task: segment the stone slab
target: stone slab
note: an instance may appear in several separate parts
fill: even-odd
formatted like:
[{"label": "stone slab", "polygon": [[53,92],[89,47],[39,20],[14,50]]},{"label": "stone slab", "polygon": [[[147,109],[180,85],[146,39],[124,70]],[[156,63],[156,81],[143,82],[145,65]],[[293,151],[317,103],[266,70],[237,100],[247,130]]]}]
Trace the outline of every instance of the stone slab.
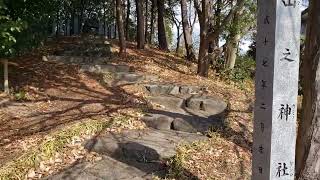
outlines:
[{"label": "stone slab", "polygon": [[134,159],[137,161],[141,161],[144,159],[147,161],[161,160],[162,159],[169,158],[175,155],[175,149],[178,144],[185,143],[190,143],[195,141],[202,140],[206,139],[206,137],[196,134],[182,132],[178,132],[169,130],[168,131],[151,129],[147,129],[145,130],[131,130],[125,131],[120,134],[110,134],[88,141],[85,146],[87,150],[88,149],[95,152],[113,157],[127,157],[127,159]]},{"label": "stone slab", "polygon": [[191,86],[182,85],[170,84],[148,84],[146,85],[145,86],[146,90],[152,95],[177,95],[182,94],[180,95],[193,94],[199,94],[207,92],[205,87]]},{"label": "stone slab", "polygon": [[166,116],[148,115],[146,115],[142,117],[141,120],[145,122],[148,127],[151,127],[160,130],[170,130],[172,125],[172,123],[174,119],[170,117]]},{"label": "stone slab", "polygon": [[167,168],[163,160],[164,159],[174,156],[176,152],[175,150],[178,144],[185,143],[191,143],[195,141],[208,139],[207,137],[195,134],[171,131],[162,131],[151,129],[146,129],[144,130],[129,130],[125,131],[120,134],[108,134],[97,137],[86,142],[85,146],[88,150],[97,152],[103,157],[100,161],[92,163],[86,162],[80,162],[56,174],[46,178],[52,180],[87,180],[91,179],[96,180],[105,179],[110,180],[131,179],[135,180],[152,179],[155,175],[164,179],[167,172]]},{"label": "stone slab", "polygon": [[100,64],[106,64],[110,59],[110,57],[91,57],[73,56],[55,56],[49,55],[51,56],[44,56],[42,59],[45,61],[49,61],[58,62],[66,64],[83,65],[90,65],[95,64],[93,65]]},{"label": "stone slab", "polygon": [[123,65],[119,65],[105,64],[103,65],[82,65],[80,70],[81,72],[85,72],[98,73],[96,74],[103,73],[115,73],[122,72],[120,73],[126,72],[130,72],[132,68],[129,66]]}]

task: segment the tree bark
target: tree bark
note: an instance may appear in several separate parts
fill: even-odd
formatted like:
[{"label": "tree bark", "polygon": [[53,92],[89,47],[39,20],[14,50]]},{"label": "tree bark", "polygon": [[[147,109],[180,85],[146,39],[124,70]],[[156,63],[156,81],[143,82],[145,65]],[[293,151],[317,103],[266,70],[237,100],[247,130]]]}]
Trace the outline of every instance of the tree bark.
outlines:
[{"label": "tree bark", "polygon": [[155,1],[157,0],[151,0],[152,5],[151,6],[151,12],[150,27],[150,31],[149,40],[148,40],[150,44],[153,44],[154,32],[155,26],[154,28],[155,17],[156,19],[155,13],[156,7],[156,3]]},{"label": "tree bark", "polygon": [[120,54],[124,54],[126,52],[124,32],[123,24],[122,9],[122,4],[121,0],[116,0],[116,15],[118,31],[119,39]]},{"label": "tree bark", "polygon": [[238,46],[241,36],[240,34],[235,34],[237,35],[232,36],[229,40],[227,44],[226,55],[226,65],[225,65],[227,69],[234,69],[234,68],[236,61],[237,56]]},{"label": "tree bark", "polygon": [[103,1],[103,12],[104,10],[103,17],[103,27],[104,33],[103,31],[104,38],[106,35],[106,12],[105,1]]},{"label": "tree bark", "polygon": [[198,0],[194,0],[194,5],[197,11],[198,17],[199,17],[200,29],[200,43],[198,59],[198,69],[197,71],[198,75],[206,77],[208,76],[209,63],[207,58],[206,57],[208,53],[208,41],[209,43],[207,36],[209,28],[209,11],[208,4],[209,4],[208,0],[202,0],[201,8],[200,10],[200,6]]},{"label": "tree bark", "polygon": [[129,40],[129,35],[130,21],[130,13],[131,13],[130,9],[131,3],[130,5],[130,0],[127,0],[127,6],[126,10],[127,8],[126,17],[126,25],[125,34],[126,32],[125,36],[127,41]]},{"label": "tree bark", "polygon": [[181,21],[179,25],[177,25],[177,39],[176,52],[178,55],[180,48],[180,44],[182,33],[181,35],[180,31]]},{"label": "tree bark", "polygon": [[136,0],[136,4],[137,18],[137,48],[140,49],[144,49],[145,43],[144,21],[143,4],[143,0]]},{"label": "tree bark", "polygon": [[[215,13],[216,20],[214,29],[220,29],[221,23],[221,12],[222,4],[222,0],[217,0],[217,4],[216,2],[217,5]],[[213,40],[214,42],[214,44],[219,44],[219,36],[215,36],[217,37]]]},{"label": "tree bark", "polygon": [[81,11],[79,21],[79,29],[80,35],[83,31],[83,16],[85,8],[85,1],[83,0],[81,0]]},{"label": "tree bark", "polygon": [[149,20],[148,16],[149,18],[148,14],[149,16],[148,9],[149,11],[148,7],[149,1],[147,0],[145,0],[145,36],[144,34],[145,38],[145,43],[150,43],[148,42],[147,42],[149,38],[147,37],[149,36],[148,29],[148,18]]},{"label": "tree bark", "polygon": [[159,49],[167,51],[168,49],[168,45],[167,40],[165,27],[164,20],[164,13],[165,9],[164,4],[164,0],[157,0],[158,14],[158,33]]},{"label": "tree bark", "polygon": [[196,59],[193,47],[191,28],[189,24],[188,15],[188,13],[187,0],[181,0],[181,9],[183,32],[184,37],[185,45],[187,56],[187,60],[193,61]]},{"label": "tree bark", "polygon": [[305,52],[305,56],[303,60],[302,73],[303,71],[303,110],[302,119],[299,126],[298,133],[296,155],[296,172],[299,180],[311,179],[314,180],[320,179],[320,117],[319,119],[320,111],[320,37],[320,16],[320,0],[310,0],[307,30],[307,35]]},{"label": "tree bark", "polygon": [[[225,68],[233,70],[236,62],[238,47],[239,42],[241,38],[241,31],[239,27],[239,18],[241,15],[241,13],[240,12],[236,12],[233,18],[232,22],[232,26],[233,26],[230,31],[230,34],[227,41],[226,51]],[[243,30],[244,32],[247,30]],[[216,40],[218,44],[218,42],[216,39],[215,42]],[[221,25],[217,25],[219,26]],[[218,28],[220,27],[216,27]]]}]

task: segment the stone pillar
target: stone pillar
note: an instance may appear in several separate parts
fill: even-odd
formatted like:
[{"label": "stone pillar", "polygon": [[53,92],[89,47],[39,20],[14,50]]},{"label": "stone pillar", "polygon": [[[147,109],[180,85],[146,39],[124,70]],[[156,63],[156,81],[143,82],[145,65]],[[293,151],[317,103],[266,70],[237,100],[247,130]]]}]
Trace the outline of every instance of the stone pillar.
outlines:
[{"label": "stone pillar", "polygon": [[293,180],[295,176],[295,153],[296,131],[297,104],[298,82],[300,46],[300,37],[301,15],[300,8],[301,0],[273,0],[269,1],[261,0],[258,3],[258,24],[256,74],[256,97],[254,125],[253,159],[252,176],[252,180],[272,180],[276,179],[287,180]]}]

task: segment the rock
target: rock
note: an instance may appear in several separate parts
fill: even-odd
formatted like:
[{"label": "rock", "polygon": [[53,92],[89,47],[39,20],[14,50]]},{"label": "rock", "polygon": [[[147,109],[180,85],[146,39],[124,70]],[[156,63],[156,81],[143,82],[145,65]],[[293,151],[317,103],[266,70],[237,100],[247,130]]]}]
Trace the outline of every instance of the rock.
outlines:
[{"label": "rock", "polygon": [[153,116],[145,116],[141,118],[143,119],[142,120],[146,123],[148,127],[150,127],[160,130],[169,130],[171,129],[172,121],[173,123],[173,118],[166,116],[155,117]]},{"label": "rock", "polygon": [[175,118],[177,119],[174,119],[172,128],[177,131],[187,132],[192,133],[196,133],[197,131],[193,126],[186,121],[180,118]]},{"label": "rock", "polygon": [[174,85],[167,84],[167,85],[151,84],[152,85],[147,85],[145,86],[147,90],[148,90],[151,95],[161,95],[170,94],[170,93],[174,87]]},{"label": "rock", "polygon": [[148,92],[153,95],[156,94],[157,94],[158,90],[158,85],[152,84],[154,85],[146,85],[145,87]]},{"label": "rock", "polygon": [[154,75],[145,75],[145,76],[144,80],[150,82],[155,82],[159,80],[159,77]]},{"label": "rock", "polygon": [[181,94],[188,94],[189,90],[189,87],[187,86],[180,86],[179,91]]},{"label": "rock", "polygon": [[151,129],[147,129],[143,130],[126,130],[119,134],[107,134],[96,137],[90,140],[85,144],[89,151],[93,151],[100,154],[102,160],[94,162],[81,162],[75,163],[75,165],[65,169],[57,174],[50,176],[44,179],[61,180],[85,180],[106,179],[110,180],[127,179],[138,180],[149,179],[153,179],[154,176],[165,178],[167,168],[163,160],[174,156],[176,152],[176,146],[180,143],[191,143],[195,141],[207,139],[207,137],[196,134],[182,132],[168,131],[162,131]]},{"label": "rock", "polygon": [[167,111],[173,112],[173,111],[177,112],[181,112],[182,109],[180,108],[182,107],[184,103],[184,99],[182,98],[167,96],[154,96],[147,99],[154,104],[158,104],[164,106]]},{"label": "rock", "polygon": [[227,104],[223,101],[215,97],[205,96],[194,96],[186,100],[186,104],[187,108],[197,111],[203,111],[210,112],[210,114],[214,115],[223,113],[226,109],[227,108]]},{"label": "rock", "polygon": [[121,73],[116,73],[114,77],[116,81],[122,81],[131,83],[135,82],[139,82],[143,80],[144,80],[144,76],[139,74],[133,73],[119,72]]},{"label": "rock", "polygon": [[106,65],[82,65],[80,71],[83,72],[101,73],[116,73],[129,72],[131,67],[130,66],[120,65],[104,64]]},{"label": "rock", "polygon": [[[120,134],[108,134],[92,140],[90,140],[85,144],[85,148],[91,151],[97,152],[97,153],[110,156],[116,158],[124,157],[139,158],[136,160],[140,160],[141,156],[137,156],[137,154],[143,154],[150,155],[150,157],[144,157],[150,159],[154,159],[154,150],[158,155],[158,159],[162,159],[169,158],[175,155],[175,148],[177,144],[185,142],[186,143],[206,139],[206,137],[197,134],[193,134],[185,132],[179,132],[168,130],[164,130],[146,129],[144,130],[130,130],[124,131]],[[145,152],[146,148],[148,152],[151,151],[146,154]]]},{"label": "rock", "polygon": [[174,86],[171,90],[169,94],[173,95],[177,95],[180,94],[180,87],[178,86]]}]

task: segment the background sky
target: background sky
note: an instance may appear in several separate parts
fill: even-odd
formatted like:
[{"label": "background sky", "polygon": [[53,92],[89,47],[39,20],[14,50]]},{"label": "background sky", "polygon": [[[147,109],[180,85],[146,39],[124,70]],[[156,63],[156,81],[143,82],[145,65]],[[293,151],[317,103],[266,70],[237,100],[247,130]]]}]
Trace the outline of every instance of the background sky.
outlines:
[{"label": "background sky", "polygon": [[[240,54],[245,54],[249,49],[249,47],[252,43],[253,42],[251,34],[246,34],[240,41]],[[199,38],[200,30],[200,26],[198,22],[195,25],[193,33],[194,46],[195,46],[198,51],[199,42],[200,40]],[[176,48],[177,30],[175,26],[173,26],[173,27],[173,35],[174,35],[173,39],[172,48]],[[309,1],[307,0],[302,0],[301,12],[307,8],[309,4]],[[180,7],[176,7],[175,10],[177,19],[181,20],[181,11]],[[225,42],[226,41],[221,41],[220,44],[221,47]],[[182,32],[182,26],[180,32],[181,34]]]}]

